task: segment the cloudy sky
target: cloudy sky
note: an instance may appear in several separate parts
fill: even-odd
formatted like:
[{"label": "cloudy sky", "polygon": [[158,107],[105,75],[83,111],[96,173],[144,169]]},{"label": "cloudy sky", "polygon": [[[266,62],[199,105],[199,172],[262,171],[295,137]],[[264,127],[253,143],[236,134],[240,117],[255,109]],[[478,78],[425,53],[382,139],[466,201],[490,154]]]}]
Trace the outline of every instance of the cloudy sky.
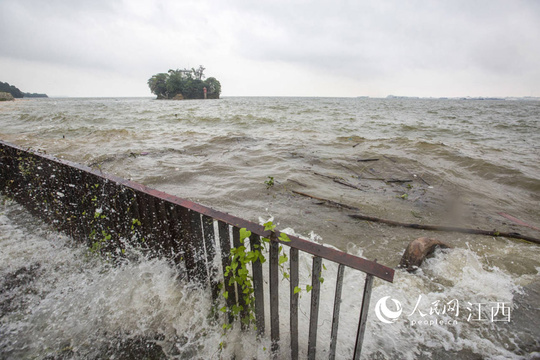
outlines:
[{"label": "cloudy sky", "polygon": [[45,92],[53,96],[152,96],[145,82],[152,75],[173,68],[206,66],[206,75],[216,77],[222,83],[222,96],[364,96],[382,97],[389,94],[416,96],[540,96],[540,1],[500,0],[398,1],[365,0],[342,1],[228,1],[196,0],[192,1],[92,0],[0,0],[0,80],[14,84],[24,91]]}]

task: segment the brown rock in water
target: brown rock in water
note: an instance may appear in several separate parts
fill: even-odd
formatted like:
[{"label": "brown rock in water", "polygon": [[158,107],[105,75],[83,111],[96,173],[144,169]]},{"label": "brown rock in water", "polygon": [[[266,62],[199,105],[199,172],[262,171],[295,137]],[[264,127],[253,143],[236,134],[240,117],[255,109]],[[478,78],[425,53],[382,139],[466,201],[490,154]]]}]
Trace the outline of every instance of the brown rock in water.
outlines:
[{"label": "brown rock in water", "polygon": [[179,93],[177,94],[171,99],[176,100],[183,100],[184,98],[183,94]]},{"label": "brown rock in water", "polygon": [[405,251],[398,267],[401,268],[405,268],[409,272],[413,272],[420,267],[426,257],[430,256],[437,248],[451,248],[453,247],[443,242],[432,238],[422,237],[417,239],[410,242]]}]

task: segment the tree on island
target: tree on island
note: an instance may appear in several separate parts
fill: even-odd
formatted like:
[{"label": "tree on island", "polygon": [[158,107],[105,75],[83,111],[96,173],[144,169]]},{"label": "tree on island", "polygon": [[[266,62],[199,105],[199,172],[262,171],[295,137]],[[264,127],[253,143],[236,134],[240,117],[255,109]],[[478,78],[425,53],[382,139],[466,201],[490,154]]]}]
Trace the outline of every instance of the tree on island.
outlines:
[{"label": "tree on island", "polygon": [[148,81],[148,85],[152,93],[156,95],[158,99],[205,99],[204,87],[207,90],[207,99],[219,99],[221,88],[220,82],[215,77],[210,77],[204,80],[204,68],[201,64],[198,69],[192,68],[191,70],[183,69],[170,70],[166,73],[159,73],[152,76]]}]

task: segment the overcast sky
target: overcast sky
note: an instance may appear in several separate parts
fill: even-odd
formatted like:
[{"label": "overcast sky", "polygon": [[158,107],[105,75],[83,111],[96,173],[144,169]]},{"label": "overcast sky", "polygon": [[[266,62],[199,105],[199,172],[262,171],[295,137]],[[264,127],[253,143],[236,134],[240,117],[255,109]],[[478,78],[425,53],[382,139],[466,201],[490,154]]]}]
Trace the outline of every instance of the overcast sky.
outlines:
[{"label": "overcast sky", "polygon": [[540,0],[478,1],[363,1],[218,1],[60,0],[0,0],[0,80],[16,85],[23,91],[44,92],[53,96],[152,96],[146,83],[151,75],[171,69],[196,67],[201,64],[206,67],[206,76],[215,76],[222,83],[222,96],[260,95],[267,96],[365,96],[382,97],[389,94],[416,96],[540,96]]}]

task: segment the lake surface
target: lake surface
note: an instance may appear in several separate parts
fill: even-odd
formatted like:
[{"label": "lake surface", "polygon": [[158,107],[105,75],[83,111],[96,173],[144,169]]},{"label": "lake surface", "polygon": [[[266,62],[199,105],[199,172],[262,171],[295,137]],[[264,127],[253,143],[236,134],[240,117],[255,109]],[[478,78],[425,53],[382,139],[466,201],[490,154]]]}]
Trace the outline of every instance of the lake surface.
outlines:
[{"label": "lake surface", "polygon": [[[540,102],[414,99],[325,98],[226,98],[214,101],[158,101],[147,98],[67,99],[18,101],[0,104],[0,139],[94,167],[256,222],[272,217],[280,228],[395,268],[409,241],[422,236],[434,237],[454,246],[453,250],[437,253],[414,275],[397,270],[394,285],[376,281],[371,306],[386,295],[400,302],[404,311],[392,325],[380,322],[371,310],[364,353],[365,358],[526,358],[539,349],[540,328],[525,320],[539,280],[540,248],[536,245],[511,239],[396,228],[349,218],[350,212],[292,192],[296,191],[359,208],[363,214],[409,223],[446,224],[540,236],[540,204]],[[178,273],[165,262],[134,255],[133,260],[115,268],[89,255],[85,249],[25,214],[17,205],[5,200],[0,218],[0,272],[4,279],[0,284],[0,354],[7,358],[65,356],[92,358],[146,348],[173,358],[246,356],[268,357],[269,340],[241,342],[246,336],[233,331],[222,337],[221,327],[206,316],[211,306],[202,292],[176,280]],[[364,279],[352,270],[346,273],[346,289],[342,315],[338,356],[351,357]],[[328,306],[321,308],[318,357],[326,357],[336,270],[328,263],[322,292]],[[501,304],[511,307],[510,322],[490,318],[491,309],[506,310]],[[460,314],[436,308],[453,300],[460,303]],[[309,258],[302,262],[304,283],[309,283]],[[417,325],[425,319],[444,321],[444,325]],[[509,214],[532,227],[523,226],[500,214]],[[475,320],[477,303],[486,317]],[[303,306],[309,315],[309,296],[303,295]],[[307,315],[300,324],[307,334]],[[228,345],[219,353],[218,346],[223,340]],[[266,185],[272,176],[275,185]]]}]

